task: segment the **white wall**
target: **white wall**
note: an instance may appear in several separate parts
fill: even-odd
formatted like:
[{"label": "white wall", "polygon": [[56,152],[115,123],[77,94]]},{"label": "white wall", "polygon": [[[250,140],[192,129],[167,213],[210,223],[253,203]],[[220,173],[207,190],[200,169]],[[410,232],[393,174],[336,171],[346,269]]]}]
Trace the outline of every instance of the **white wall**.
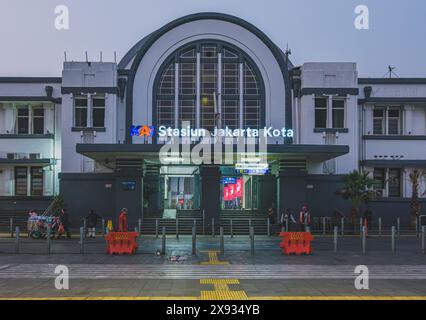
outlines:
[{"label": "white wall", "polygon": [[[73,132],[74,122],[74,99],[72,94],[64,94],[62,102],[61,125],[61,129],[62,141],[61,139],[62,154],[61,169],[63,173],[75,173],[93,171],[95,167],[92,160],[77,153],[76,150],[76,144],[85,143],[81,132]],[[63,79],[63,85],[66,87],[117,87],[117,71],[115,63],[93,63],[89,66],[86,62],[64,62]],[[96,135],[93,140],[93,143],[101,144],[117,142],[116,122],[117,98],[115,94],[105,94],[105,132],[96,131]]]},{"label": "white wall", "polygon": [[[301,68],[302,72],[301,76],[302,84],[302,88],[357,88],[357,71],[355,63],[306,63]],[[347,95],[346,100],[345,126],[349,133],[337,133],[335,143],[337,145],[346,145],[350,147],[349,154],[336,158],[336,174],[344,174],[359,168],[359,130],[358,101],[357,96]],[[314,133],[315,123],[315,95],[304,95],[298,100],[299,110],[300,136],[298,140],[299,144],[316,145],[322,145],[326,144],[324,133]],[[308,161],[308,169],[311,174],[323,174],[323,164],[314,160]]]}]

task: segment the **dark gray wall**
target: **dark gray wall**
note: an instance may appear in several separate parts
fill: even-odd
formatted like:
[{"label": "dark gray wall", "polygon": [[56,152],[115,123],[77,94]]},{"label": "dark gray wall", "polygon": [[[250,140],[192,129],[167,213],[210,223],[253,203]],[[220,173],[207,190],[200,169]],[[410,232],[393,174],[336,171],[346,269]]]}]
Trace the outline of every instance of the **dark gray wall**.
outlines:
[{"label": "dark gray wall", "polygon": [[[350,201],[345,200],[334,193],[345,184],[343,183],[344,175],[333,176],[327,175],[309,175],[307,181],[307,187],[312,187],[307,189],[307,202],[313,216],[325,216],[332,217],[335,208],[343,212],[346,217],[350,217],[351,207]],[[408,226],[410,222],[410,198],[395,198],[397,199],[388,198],[378,199],[371,202],[370,206],[373,212],[373,221],[376,221],[381,216],[383,225],[387,227],[395,225],[398,216],[401,220],[401,226]],[[420,201],[423,211],[426,215],[426,199]],[[365,210],[366,206],[361,206],[361,214]]]},{"label": "dark gray wall", "polygon": [[208,226],[213,218],[218,222],[220,218],[220,168],[216,166],[202,166],[200,167],[201,183],[201,209],[204,210],[206,220]]},{"label": "dark gray wall", "polygon": [[[137,220],[141,217],[142,211],[142,176],[132,175],[124,175],[118,176],[115,174],[60,174],[60,183],[61,193],[64,198],[65,205],[70,215],[72,227],[76,227],[81,226],[81,221],[88,213],[91,208],[99,215],[106,219],[111,219],[115,228],[117,225],[118,217],[120,209],[124,207],[129,209],[128,219],[130,228],[136,226]],[[121,185],[123,181],[136,181],[136,190],[132,191],[123,191]]]}]

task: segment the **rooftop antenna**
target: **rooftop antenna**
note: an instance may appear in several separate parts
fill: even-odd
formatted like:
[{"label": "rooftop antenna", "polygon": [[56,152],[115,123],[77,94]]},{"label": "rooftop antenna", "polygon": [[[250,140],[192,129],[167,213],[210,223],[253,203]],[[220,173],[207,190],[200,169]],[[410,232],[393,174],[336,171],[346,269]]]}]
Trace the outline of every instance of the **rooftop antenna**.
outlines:
[{"label": "rooftop antenna", "polygon": [[117,63],[117,58],[116,51],[114,51],[114,62]]},{"label": "rooftop antenna", "polygon": [[88,53],[89,52],[85,51],[86,62],[88,63],[89,62],[88,59]]},{"label": "rooftop antenna", "polygon": [[104,52],[100,51],[100,62],[103,62],[103,53]]},{"label": "rooftop antenna", "polygon": [[289,46],[287,42],[286,50],[284,54],[285,54],[286,58],[286,63],[288,66],[289,57],[292,53],[291,48],[290,50]]},{"label": "rooftop antenna", "polygon": [[67,62],[67,54],[65,50],[64,53],[64,61]]},{"label": "rooftop antenna", "polygon": [[388,72],[382,77],[387,77],[388,75],[389,79],[393,79],[392,78],[393,75],[398,78],[400,77],[393,71],[396,70],[396,67],[389,65],[388,66]]}]

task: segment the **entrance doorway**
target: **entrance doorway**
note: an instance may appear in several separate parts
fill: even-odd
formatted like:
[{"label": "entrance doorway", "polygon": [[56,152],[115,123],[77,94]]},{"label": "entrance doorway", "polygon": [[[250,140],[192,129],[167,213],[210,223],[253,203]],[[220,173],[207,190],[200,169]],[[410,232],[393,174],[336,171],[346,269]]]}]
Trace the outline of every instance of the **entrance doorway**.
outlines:
[{"label": "entrance doorway", "polygon": [[221,178],[221,210],[234,210],[238,211],[245,210],[258,210],[258,200],[259,196],[258,191],[258,177],[254,176],[225,176]]}]

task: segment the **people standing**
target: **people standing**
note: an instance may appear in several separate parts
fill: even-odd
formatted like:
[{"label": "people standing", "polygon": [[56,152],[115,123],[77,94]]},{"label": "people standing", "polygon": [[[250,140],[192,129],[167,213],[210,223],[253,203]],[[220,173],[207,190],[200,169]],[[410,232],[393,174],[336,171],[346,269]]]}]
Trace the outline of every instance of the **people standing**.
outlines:
[{"label": "people standing", "polygon": [[95,238],[96,236],[96,228],[98,223],[98,219],[101,218],[93,211],[95,210],[91,209],[89,214],[86,218],[88,234],[89,238]]},{"label": "people standing", "polygon": [[293,228],[292,226],[297,223],[294,217],[289,208],[288,208],[284,211],[286,212],[281,215],[281,228],[287,232],[289,232],[294,229]]},{"label": "people standing", "polygon": [[127,232],[128,230],[127,217],[128,209],[124,208],[123,208],[120,213],[119,218],[119,222],[118,231],[121,232]]},{"label": "people standing", "polygon": [[275,211],[273,205],[268,209],[268,218],[271,224],[274,224],[275,222]]},{"label": "people standing", "polygon": [[299,221],[301,225],[301,231],[303,232],[307,232],[309,229],[311,222],[311,218],[309,210],[308,212],[308,208],[306,205],[302,207],[302,210],[299,215]]},{"label": "people standing", "polygon": [[63,229],[60,231],[64,231],[62,233],[58,233],[58,238],[60,238],[64,232],[65,233],[66,233],[68,239],[72,238],[71,237],[71,234],[69,230],[69,222],[70,222],[68,213],[66,209],[62,209],[60,214],[59,217],[59,222],[62,227],[59,229]]}]

